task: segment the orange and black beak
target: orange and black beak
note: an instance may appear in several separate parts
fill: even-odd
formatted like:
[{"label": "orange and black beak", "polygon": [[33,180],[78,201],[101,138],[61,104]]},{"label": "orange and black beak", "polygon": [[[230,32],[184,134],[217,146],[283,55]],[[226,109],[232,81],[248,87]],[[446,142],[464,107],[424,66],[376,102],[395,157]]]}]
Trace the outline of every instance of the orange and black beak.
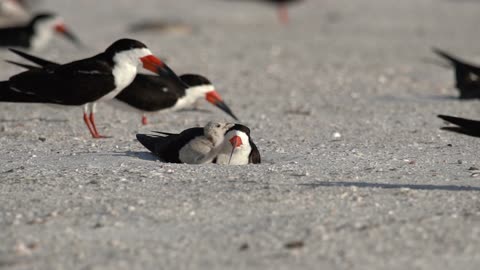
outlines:
[{"label": "orange and black beak", "polygon": [[232,146],[232,150],[230,155],[228,164],[230,164],[233,154],[236,148],[241,146],[243,144],[242,140],[239,136],[235,135],[228,141],[230,142]]},{"label": "orange and black beak", "polygon": [[206,100],[210,103],[214,105],[219,108],[226,113],[236,120],[239,121],[237,117],[235,116],[231,110],[225,103],[220,96],[215,90],[211,91],[206,94]]},{"label": "orange and black beak", "polygon": [[233,137],[229,140],[233,148],[235,148],[239,147],[244,144],[243,143],[241,137],[240,137],[236,135],[236,136]]},{"label": "orange and black beak", "polygon": [[144,57],[140,58],[144,68],[160,76],[164,76],[172,79],[179,82],[186,87],[186,86],[175,73],[172,69],[171,69],[161,60],[155,56],[153,55],[149,55]]},{"label": "orange and black beak", "polygon": [[56,32],[61,34],[66,38],[76,45],[79,46],[83,46],[83,45],[75,35],[62,23],[59,23],[55,25],[55,30]]}]

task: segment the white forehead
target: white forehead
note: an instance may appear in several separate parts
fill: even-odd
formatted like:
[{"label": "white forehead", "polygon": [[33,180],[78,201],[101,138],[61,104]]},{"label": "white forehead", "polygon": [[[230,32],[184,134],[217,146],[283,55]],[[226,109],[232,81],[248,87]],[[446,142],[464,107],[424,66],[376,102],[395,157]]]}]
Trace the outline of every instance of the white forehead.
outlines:
[{"label": "white forehead", "polygon": [[204,85],[188,87],[186,90],[189,94],[192,94],[196,96],[201,96],[205,94],[215,90],[215,88],[213,85],[210,84]]},{"label": "white forehead", "polygon": [[228,132],[227,132],[225,136],[225,139],[229,140],[230,139],[234,137],[234,136],[238,136],[242,139],[242,143],[245,144],[249,142],[249,139],[246,133],[243,132],[238,130],[232,130]]}]

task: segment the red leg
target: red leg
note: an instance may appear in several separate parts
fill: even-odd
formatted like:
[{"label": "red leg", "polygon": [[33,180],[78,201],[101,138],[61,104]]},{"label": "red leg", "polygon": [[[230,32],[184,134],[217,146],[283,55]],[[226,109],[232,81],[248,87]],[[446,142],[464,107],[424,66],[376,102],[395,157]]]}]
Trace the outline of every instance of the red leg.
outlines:
[{"label": "red leg", "polygon": [[89,130],[93,138],[96,138],[96,134],[97,135],[93,128],[87,115],[87,113],[84,113],[83,117],[84,119],[84,121],[87,126],[87,127]]},{"label": "red leg", "polygon": [[95,132],[95,136],[92,137],[96,138],[106,138],[108,137],[99,134],[97,130],[94,117],[94,113],[92,112],[90,113],[90,117],[89,119],[91,123],[93,131]]},{"label": "red leg", "polygon": [[280,22],[284,23],[282,24],[287,24],[289,22],[289,18],[288,9],[286,5],[280,5],[278,8],[278,14]]},{"label": "red leg", "polygon": [[148,125],[148,120],[146,116],[144,115],[142,115],[142,125]]}]

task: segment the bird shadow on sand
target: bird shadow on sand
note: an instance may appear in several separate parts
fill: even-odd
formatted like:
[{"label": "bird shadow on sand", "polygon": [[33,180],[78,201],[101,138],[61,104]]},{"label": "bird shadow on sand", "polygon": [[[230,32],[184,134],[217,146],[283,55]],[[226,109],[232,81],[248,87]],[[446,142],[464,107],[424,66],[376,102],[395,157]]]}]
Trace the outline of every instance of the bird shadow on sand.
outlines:
[{"label": "bird shadow on sand", "polygon": [[480,136],[480,132],[477,130],[471,130],[465,129],[461,127],[442,127],[441,130],[443,130],[457,133],[473,137],[479,138]]},{"label": "bird shadow on sand", "polygon": [[480,187],[467,186],[459,185],[448,185],[412,184],[395,184],[379,183],[357,182],[339,181],[341,182],[325,182],[303,183],[297,185],[313,188],[330,187],[352,187],[350,186],[361,188],[369,188],[392,189],[401,189],[406,188],[414,190],[430,190],[453,191],[480,191]]},{"label": "bird shadow on sand", "polygon": [[187,112],[192,112],[207,113],[211,113],[213,112],[207,109],[197,108],[183,108],[185,109],[181,109],[176,112],[180,112],[178,113]]},{"label": "bird shadow on sand", "polygon": [[146,19],[132,24],[128,27],[128,31],[132,33],[152,32],[163,33],[172,33],[191,34],[193,31],[193,27],[187,24],[180,21],[174,20],[164,20],[150,19]]},{"label": "bird shadow on sand", "polygon": [[453,95],[421,95],[409,97],[402,97],[390,95],[383,95],[373,98],[376,100],[387,102],[418,102],[416,103],[431,101],[450,101],[454,100],[469,101],[466,99],[459,99],[457,96]]},{"label": "bird shadow on sand", "polygon": [[127,152],[119,153],[119,152],[111,154],[113,156],[119,157],[117,156],[135,157],[144,160],[151,161],[155,161],[159,160],[157,157],[149,152],[133,151],[125,151]]}]

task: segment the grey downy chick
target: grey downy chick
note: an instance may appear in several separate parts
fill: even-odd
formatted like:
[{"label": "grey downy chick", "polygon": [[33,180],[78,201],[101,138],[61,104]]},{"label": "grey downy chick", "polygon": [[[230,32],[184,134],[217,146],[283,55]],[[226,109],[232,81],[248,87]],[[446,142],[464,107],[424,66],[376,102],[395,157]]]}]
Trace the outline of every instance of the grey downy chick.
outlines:
[{"label": "grey downy chick", "polygon": [[227,131],[235,125],[231,123],[219,122],[209,122],[204,128],[204,135],[197,137],[191,141],[181,149],[179,153],[179,157],[184,163],[193,164],[200,164],[211,163],[217,155],[220,150],[224,140],[224,136]]}]

